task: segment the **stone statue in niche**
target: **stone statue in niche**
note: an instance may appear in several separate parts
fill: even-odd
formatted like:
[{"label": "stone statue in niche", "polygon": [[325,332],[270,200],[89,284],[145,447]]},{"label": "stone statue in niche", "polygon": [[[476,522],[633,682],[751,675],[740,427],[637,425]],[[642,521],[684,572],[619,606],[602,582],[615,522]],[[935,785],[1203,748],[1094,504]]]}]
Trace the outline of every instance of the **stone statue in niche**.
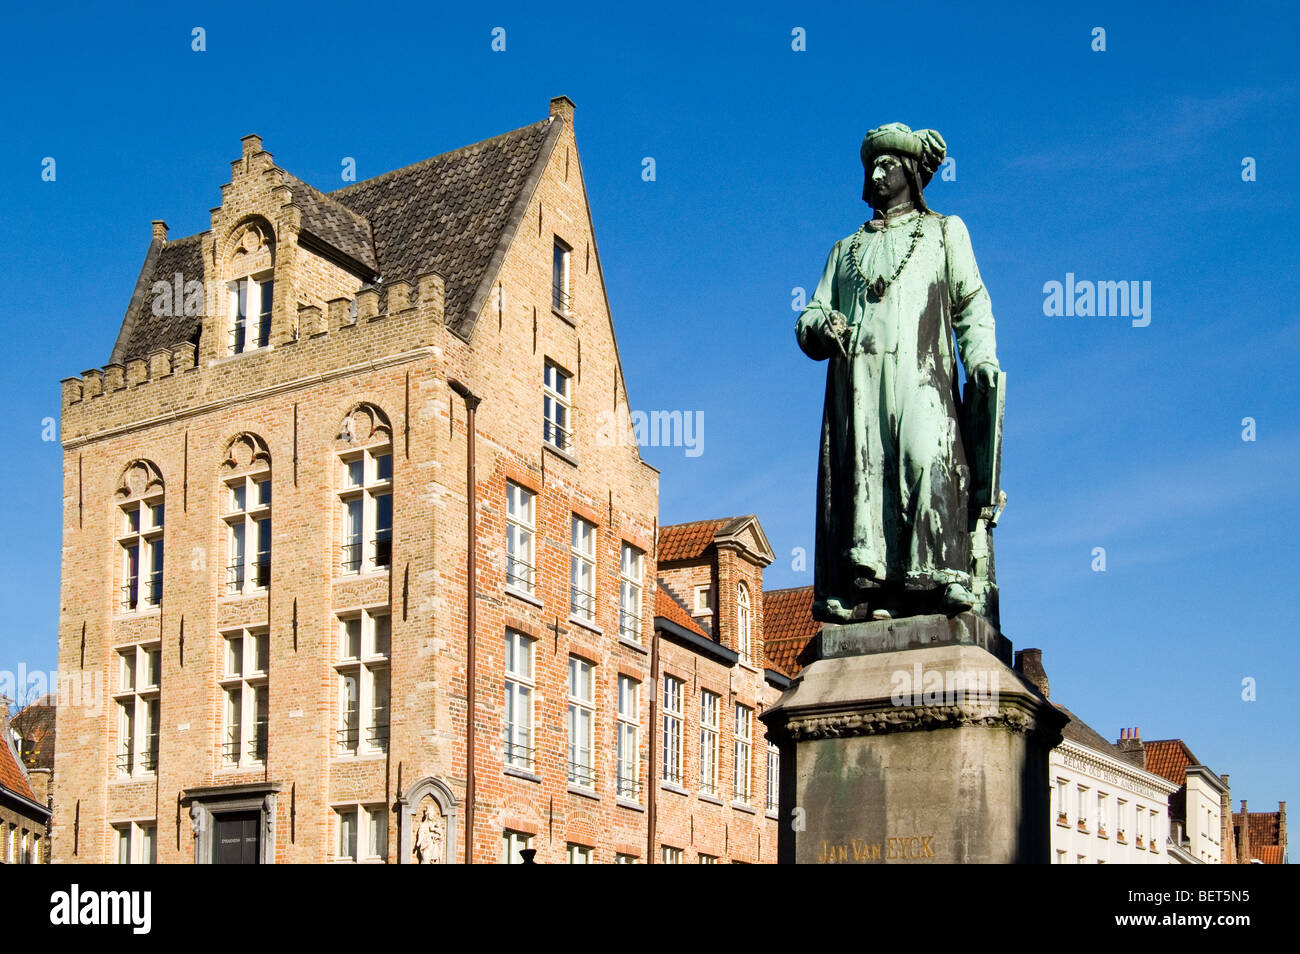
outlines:
[{"label": "stone statue in niche", "polygon": [[[819,458],[813,615],[822,622],[841,623],[935,613],[955,614],[972,610],[998,622],[990,536],[1004,501],[999,486],[1004,375],[998,363],[992,310],[961,218],[930,212],[922,191],[945,158],[946,146],[938,132],[891,123],[868,132],[859,151],[864,168],[863,199],[873,207],[873,217],[833,247],[817,289],[796,323],[797,344],[811,359],[828,362]],[[967,371],[966,395],[959,390],[957,357]]]},{"label": "stone statue in niche", "polygon": [[428,797],[423,804],[420,815],[415,827],[413,838],[413,848],[416,864],[443,864],[444,840],[444,829],[441,814],[432,799]]}]

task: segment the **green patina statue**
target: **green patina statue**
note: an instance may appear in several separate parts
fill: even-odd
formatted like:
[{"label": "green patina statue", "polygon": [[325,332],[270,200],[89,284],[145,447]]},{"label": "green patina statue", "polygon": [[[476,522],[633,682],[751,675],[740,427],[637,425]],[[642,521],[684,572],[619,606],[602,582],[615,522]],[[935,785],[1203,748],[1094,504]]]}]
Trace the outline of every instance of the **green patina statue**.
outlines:
[{"label": "green patina statue", "polygon": [[[993,315],[964,224],[957,216],[942,216],[928,210],[922,191],[945,157],[946,146],[939,133],[892,123],[868,132],[860,149],[865,172],[863,196],[875,213],[856,233],[835,243],[813,298],[796,322],[798,346],[813,360],[829,360],[821,437],[816,540],[814,616],[832,623],[974,609],[998,621],[990,535],[1004,500],[999,487],[1002,404],[1006,380],[998,366]],[[964,402],[959,390],[953,337],[968,378]]]}]

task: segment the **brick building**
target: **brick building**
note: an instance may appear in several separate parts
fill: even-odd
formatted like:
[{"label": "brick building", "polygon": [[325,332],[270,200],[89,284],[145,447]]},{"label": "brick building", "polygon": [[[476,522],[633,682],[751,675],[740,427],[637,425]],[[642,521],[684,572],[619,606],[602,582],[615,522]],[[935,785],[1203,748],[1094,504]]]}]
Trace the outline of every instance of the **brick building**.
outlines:
[{"label": "brick building", "polygon": [[1287,848],[1286,801],[1280,801],[1278,810],[1273,812],[1250,812],[1247,808],[1247,801],[1242,799],[1240,812],[1232,813],[1232,821],[1236,860],[1239,864],[1289,864]]},{"label": "brick building", "polygon": [[23,737],[13,729],[9,713],[10,699],[0,695],[0,864],[48,863],[50,859],[50,811],[48,805],[48,771],[40,768],[26,769],[22,755]]},{"label": "brick building", "polygon": [[[762,663],[761,568],[771,553],[752,519],[675,569],[684,580],[707,564],[720,593],[748,589],[750,630],[737,637],[738,611],[723,603],[708,631],[657,588],[657,473],[609,420],[628,421],[628,401],[574,135],[572,101],[556,97],[546,120],[326,194],[279,168],[256,136],[245,137],[206,232],[174,240],[158,221],[108,365],[63,381],[64,507],[59,670],[104,678],[109,707],[59,706],[55,859],[66,862],[515,861],[530,846],[541,863],[671,860],[661,846],[748,862],[768,858],[764,745],[755,712],[774,690]],[[720,696],[718,785],[733,781],[735,705],[749,707],[750,793],[727,799],[662,791],[655,664],[684,681],[683,706],[706,684]]]}]

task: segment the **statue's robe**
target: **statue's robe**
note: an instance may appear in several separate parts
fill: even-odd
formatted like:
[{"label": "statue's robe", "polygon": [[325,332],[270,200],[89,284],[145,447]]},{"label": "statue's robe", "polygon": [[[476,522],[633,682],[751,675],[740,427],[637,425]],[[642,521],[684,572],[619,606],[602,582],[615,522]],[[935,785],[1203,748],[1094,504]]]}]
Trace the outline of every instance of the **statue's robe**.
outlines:
[{"label": "statue's robe", "polygon": [[[798,318],[796,332],[800,348],[814,360],[829,360],[820,447],[815,558],[815,610],[822,619],[844,618],[865,595],[853,585],[857,578],[873,578],[882,585],[926,590],[950,583],[972,585],[968,503],[970,478],[959,422],[960,399],[953,338],[967,373],[985,362],[997,364],[994,319],[963,222],[957,217],[913,212],[882,222],[874,219],[860,242],[862,272],[870,279],[890,278],[908,252],[919,216],[923,216],[921,237],[905,267],[880,300],[869,290],[850,259],[853,235],[836,242],[811,302]],[[828,320],[831,309],[844,314],[852,331],[847,357],[840,351]]]}]

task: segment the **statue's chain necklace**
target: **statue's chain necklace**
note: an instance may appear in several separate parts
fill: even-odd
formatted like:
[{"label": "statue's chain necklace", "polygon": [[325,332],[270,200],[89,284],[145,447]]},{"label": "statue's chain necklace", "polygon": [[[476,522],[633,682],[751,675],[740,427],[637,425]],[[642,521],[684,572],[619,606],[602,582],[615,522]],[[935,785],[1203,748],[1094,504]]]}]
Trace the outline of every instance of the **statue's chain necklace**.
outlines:
[{"label": "statue's chain necklace", "polygon": [[860,261],[862,239],[871,221],[865,222],[855,234],[851,245],[850,254],[855,271],[868,290],[874,293],[877,300],[883,299],[886,292],[893,282],[898,279],[917,247],[922,234],[925,216],[918,216],[916,225],[911,235],[911,243],[908,250],[890,278],[886,279],[881,275],[871,280],[864,272]]}]

